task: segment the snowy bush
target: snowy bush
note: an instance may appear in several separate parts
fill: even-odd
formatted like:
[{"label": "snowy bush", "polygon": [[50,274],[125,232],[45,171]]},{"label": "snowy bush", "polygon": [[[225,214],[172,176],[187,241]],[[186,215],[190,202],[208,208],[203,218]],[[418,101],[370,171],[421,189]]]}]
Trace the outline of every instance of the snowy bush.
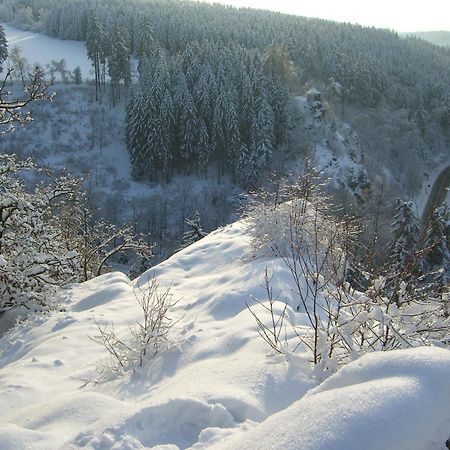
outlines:
[{"label": "snowy bush", "polygon": [[[283,260],[292,277],[292,290],[298,300],[297,304],[290,305],[300,313],[305,314],[310,327],[298,327],[288,314],[287,309],[277,310],[271,298],[269,282],[266,273],[266,283],[269,302],[268,306],[257,298],[251,311],[257,321],[261,335],[272,348],[284,353],[300,346],[309,350],[312,355],[312,361],[320,371],[334,371],[340,365],[356,358],[365,352],[390,350],[421,345],[448,345],[450,341],[450,294],[448,289],[438,289],[419,280],[412,280],[409,273],[405,272],[405,281],[398,277],[402,274],[388,266],[376,277],[358,270],[365,283],[358,283],[358,291],[349,282],[356,265],[353,256],[357,241],[356,230],[349,220],[340,220],[330,213],[329,208],[311,182],[307,180],[302,182],[308,189],[297,189],[299,198],[283,203],[262,202],[252,207],[247,218],[255,256],[276,256]],[[289,348],[287,342],[280,339],[282,330],[288,323],[298,338],[294,348]],[[271,313],[268,322],[261,318],[262,309],[257,309],[258,305]]]},{"label": "snowy bush", "polygon": [[77,253],[69,249],[61,236],[61,231],[54,217],[67,200],[75,195],[79,187],[79,181],[70,177],[50,178],[48,184],[39,184],[33,192],[27,189],[23,176],[25,172],[37,172],[38,168],[29,160],[19,161],[13,156],[0,154],[0,313],[8,309],[22,306],[34,310],[48,307],[52,291],[57,287],[77,279],[79,265]]},{"label": "snowy bush", "polygon": [[147,260],[151,258],[151,246],[146,242],[145,237],[134,233],[132,225],[117,226],[104,219],[95,217],[94,212],[89,206],[84,193],[80,193],[75,203],[68,208],[62,210],[56,219],[64,233],[64,237],[71,247],[77,254],[80,270],[79,279],[85,281],[109,271],[110,260],[118,256],[127,256],[134,255],[138,260],[142,259]]},{"label": "snowy bush", "polygon": [[[30,160],[19,161],[14,155],[0,155],[0,312],[21,307],[31,311],[46,310],[51,306],[56,288],[71,283],[89,279],[107,271],[110,259],[123,253],[132,254],[147,259],[151,256],[149,246],[143,238],[135,235],[131,225],[116,226],[104,220],[93,218],[93,212],[84,204],[85,197],[81,186],[82,180],[65,175],[57,177],[39,168]],[[33,190],[27,184],[27,180],[36,186]]]}]

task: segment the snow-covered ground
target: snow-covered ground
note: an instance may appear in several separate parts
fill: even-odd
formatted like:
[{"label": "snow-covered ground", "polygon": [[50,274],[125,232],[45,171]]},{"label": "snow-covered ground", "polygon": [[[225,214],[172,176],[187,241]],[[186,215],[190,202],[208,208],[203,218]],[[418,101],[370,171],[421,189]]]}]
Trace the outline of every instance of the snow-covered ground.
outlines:
[{"label": "snow-covered ground", "polygon": [[85,44],[83,42],[56,39],[42,34],[28,31],[23,31],[6,24],[0,23],[4,28],[9,50],[17,46],[22,50],[23,56],[27,59],[30,64],[44,66],[53,60],[58,61],[65,58],[67,70],[73,71],[78,66],[80,67],[83,79],[88,79],[93,78],[92,70],[92,66],[87,57]]},{"label": "snow-covered ground", "polygon": [[[269,349],[257,333],[257,327],[245,304],[252,294],[264,301],[263,275],[265,267],[271,268],[273,291],[288,299],[290,276],[281,260],[265,258],[256,260],[248,258],[249,240],[240,222],[218,230],[159,265],[133,282],[120,273],[108,274],[73,288],[62,300],[65,311],[16,327],[0,339],[0,449],[6,449],[138,449],[155,447],[161,449],[191,448],[248,449],[418,449],[443,449],[450,434],[450,351],[437,348],[422,348],[367,355],[348,365],[318,386],[306,354],[300,352],[287,357],[269,355]],[[105,349],[88,338],[99,334],[95,323],[114,322],[116,333],[124,337],[132,324],[141,319],[134,294],[136,288],[146,289],[149,276],[156,276],[161,286],[170,286],[173,299],[178,301],[171,316],[179,320],[174,330],[174,346],[149,360],[133,374],[99,379],[96,369],[107,356]],[[298,325],[305,322],[304,316],[289,309],[288,314]]]},{"label": "snow-covered ground", "polygon": [[[324,115],[315,116],[310,104],[305,96],[299,96],[295,98],[295,103],[303,120],[303,127],[309,131],[311,142],[311,153],[305,156],[311,159],[314,166],[322,172],[324,180],[335,189],[343,189],[352,194],[359,200],[364,200],[370,188],[370,180],[363,163],[363,158],[357,134],[348,123],[339,124],[333,123]],[[303,164],[302,160],[298,161]]]},{"label": "snow-covered ground", "polygon": [[[418,217],[422,217],[425,208],[432,189],[436,181],[439,176],[450,164],[450,159],[447,159],[438,163],[435,168],[427,177],[426,181],[421,190],[415,201],[417,213]],[[450,205],[450,192],[449,190],[445,201]]]},{"label": "snow-covered ground", "polygon": [[[230,221],[229,217],[237,208],[233,195],[238,189],[224,178],[219,184],[215,171],[211,170],[208,178],[193,176],[189,177],[175,176],[170,184],[160,184],[136,181],[132,176],[132,166],[125,142],[124,111],[124,102],[112,107],[107,98],[101,105],[93,100],[95,94],[92,86],[86,83],[79,85],[57,82],[51,88],[55,95],[52,102],[37,102],[30,105],[33,122],[24,127],[17,127],[15,131],[2,137],[0,145],[1,151],[17,154],[19,158],[31,157],[38,165],[45,166],[57,171],[66,170],[75,175],[87,178],[86,184],[91,194],[91,199],[100,211],[100,215],[114,222],[134,222],[139,232],[150,233],[154,243],[170,238],[169,249],[180,244],[176,242],[186,229],[184,220],[193,216],[195,210],[199,211],[204,229],[211,230]],[[154,249],[159,258],[159,248]]]}]

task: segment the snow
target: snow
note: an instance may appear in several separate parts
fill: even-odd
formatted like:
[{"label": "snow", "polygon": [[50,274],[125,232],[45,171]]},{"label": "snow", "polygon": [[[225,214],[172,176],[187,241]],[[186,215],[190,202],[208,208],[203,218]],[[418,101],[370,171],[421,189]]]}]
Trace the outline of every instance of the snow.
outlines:
[{"label": "snow", "polygon": [[[252,295],[264,301],[264,269],[268,266],[273,276],[273,289],[280,299],[289,291],[290,275],[281,260],[268,258],[250,259],[249,239],[242,223],[236,223],[212,233],[202,240],[183,250],[134,281],[119,273],[107,274],[63,292],[61,300],[62,311],[51,316],[37,317],[7,332],[0,340],[0,418],[0,449],[131,449],[154,448],[300,449],[443,449],[450,432],[450,351],[438,348],[422,348],[367,355],[348,365],[319,385],[305,352],[274,356],[258,335],[256,323],[244,304]],[[156,275],[161,286],[171,286],[172,299],[179,300],[172,313],[177,322],[171,347],[156,357],[147,359],[143,367],[122,376],[101,376],[98,371],[107,357],[105,349],[91,340],[99,334],[95,321],[102,325],[113,322],[117,334],[124,337],[140,316],[135,297],[136,288],[146,289],[148,278]],[[303,320],[302,315],[289,308],[288,314],[300,324]]]},{"label": "snow", "polygon": [[27,59],[30,64],[44,66],[54,60],[58,61],[65,58],[67,70],[73,71],[78,66],[80,67],[83,79],[92,79],[93,77],[91,64],[87,57],[86,50],[84,43],[76,41],[55,39],[39,33],[27,31],[22,31],[4,23],[0,23],[3,26],[8,43],[9,50],[17,46],[22,50],[23,56]]},{"label": "snow", "polygon": [[420,348],[393,352],[369,354],[350,364],[282,412],[274,415],[248,432],[220,443],[212,448],[258,449],[261,441],[266,448],[314,450],[336,449],[357,450],[363,448],[367,450],[384,448],[395,449],[442,449],[450,431],[450,414],[448,406],[450,401],[450,390],[448,384],[450,369],[449,351],[442,349]]},{"label": "snow", "polygon": [[[422,216],[425,208],[433,186],[439,176],[450,164],[450,160],[446,159],[438,162],[433,170],[429,173],[425,182],[419,194],[415,200],[416,207],[418,218]],[[450,191],[449,191],[446,198],[446,202],[450,205]]]},{"label": "snow", "polygon": [[313,87],[305,96],[295,96],[296,107],[304,122],[304,126],[314,138],[311,148],[311,153],[307,155],[316,169],[321,170],[323,181],[337,189],[343,188],[360,200],[366,198],[370,188],[370,179],[363,162],[363,154],[357,134],[348,123],[341,123],[336,130],[336,123],[332,123],[327,116],[316,118],[312,109],[308,97],[321,94]]}]

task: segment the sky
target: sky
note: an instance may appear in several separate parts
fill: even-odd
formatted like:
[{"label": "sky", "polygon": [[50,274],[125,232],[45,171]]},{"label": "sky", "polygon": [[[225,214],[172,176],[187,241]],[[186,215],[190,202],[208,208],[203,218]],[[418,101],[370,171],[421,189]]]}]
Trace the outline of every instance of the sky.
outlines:
[{"label": "sky", "polygon": [[310,17],[316,17],[343,22],[358,23],[362,25],[393,29],[400,32],[450,30],[450,0],[328,0],[211,0],[210,3],[221,3],[236,6],[246,6],[254,8],[266,9]]}]

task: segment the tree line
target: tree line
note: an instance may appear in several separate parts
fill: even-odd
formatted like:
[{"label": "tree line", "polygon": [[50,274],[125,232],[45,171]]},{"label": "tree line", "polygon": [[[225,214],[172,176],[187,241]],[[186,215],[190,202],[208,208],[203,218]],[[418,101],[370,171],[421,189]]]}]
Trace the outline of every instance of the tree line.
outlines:
[{"label": "tree line", "polygon": [[137,54],[139,25],[143,16],[148,16],[154,40],[171,54],[181,53],[195,41],[201,45],[220,42],[226,45],[239,44],[246,48],[264,51],[273,41],[286,46],[304,82],[313,79],[329,84],[332,78],[342,86],[340,100],[373,107],[384,101],[393,107],[406,107],[419,123],[422,119],[442,121],[443,125],[448,126],[450,119],[450,50],[432,45],[415,37],[401,38],[395,32],[316,19],[310,19],[265,11],[242,9],[178,0],[132,0],[125,3],[119,0],[98,0],[94,2],[87,0],[4,0],[0,8],[0,19],[38,30],[58,38],[79,40],[87,42],[92,34],[92,12],[98,19],[98,23],[107,35],[117,35],[127,31],[132,53]]}]

